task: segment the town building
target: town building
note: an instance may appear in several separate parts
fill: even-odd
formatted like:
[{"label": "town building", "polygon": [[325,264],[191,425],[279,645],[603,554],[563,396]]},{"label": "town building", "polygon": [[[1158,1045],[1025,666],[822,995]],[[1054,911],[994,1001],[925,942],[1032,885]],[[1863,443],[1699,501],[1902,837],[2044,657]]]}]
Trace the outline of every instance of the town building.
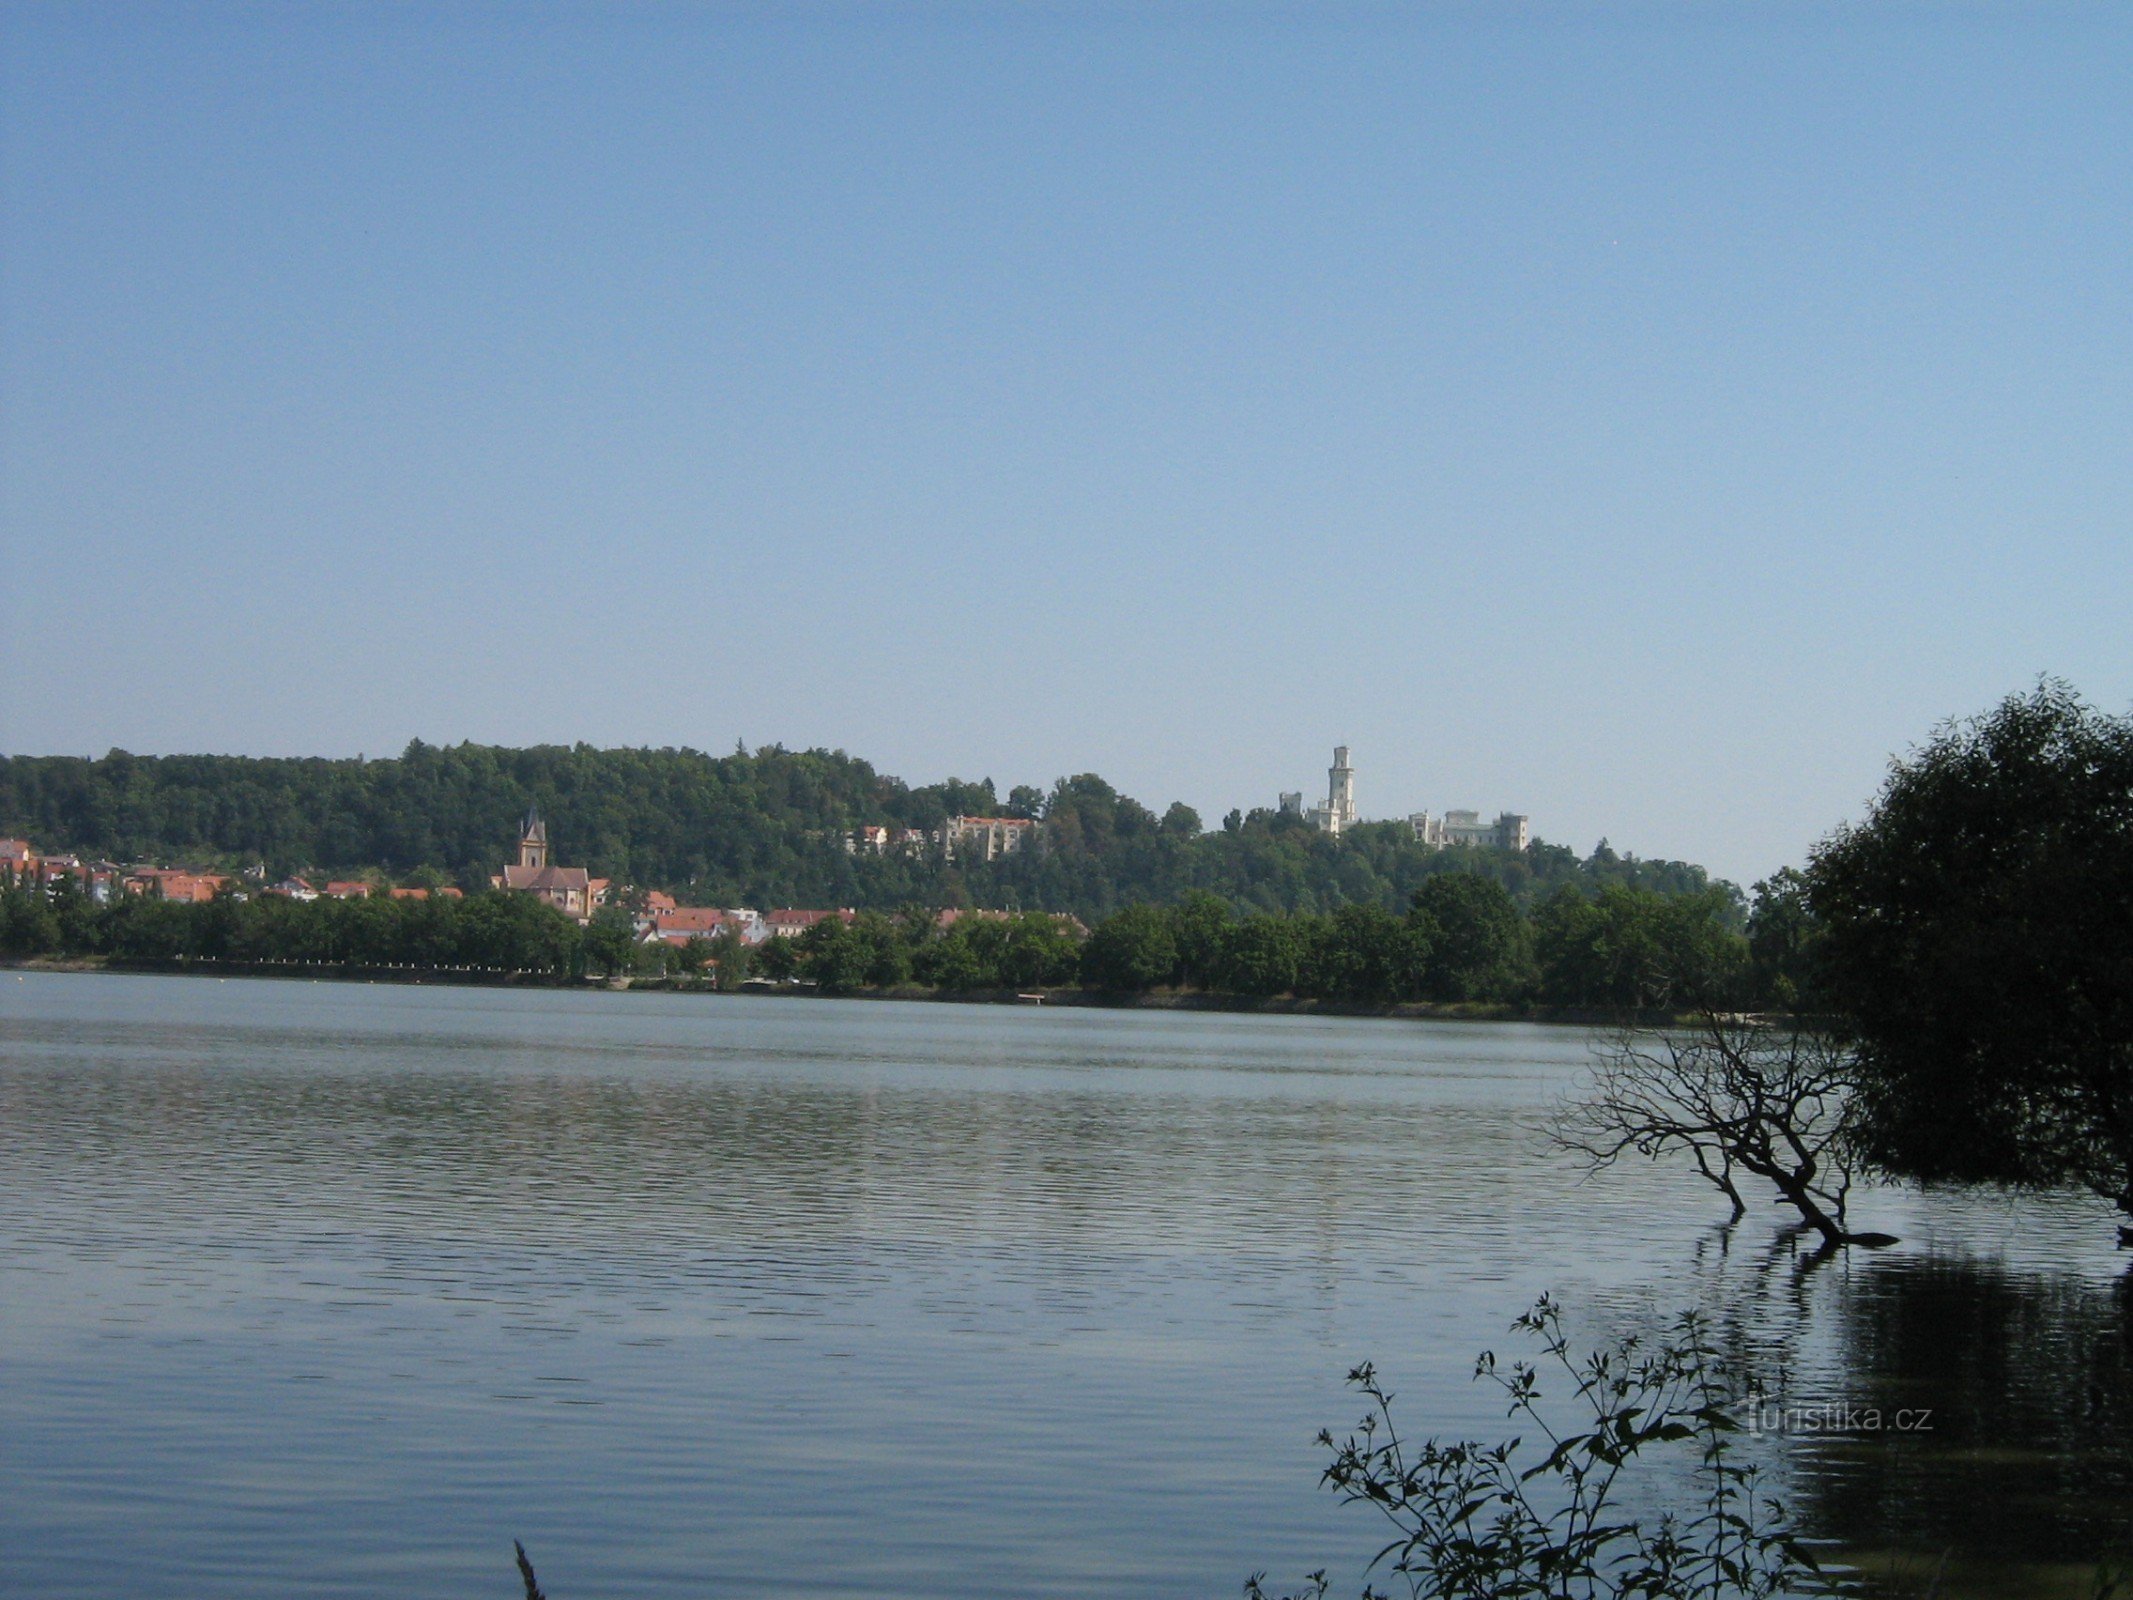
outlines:
[{"label": "town building", "polygon": [[1440,819],[1422,811],[1411,815],[1409,821],[1417,841],[1436,847],[1458,846],[1523,851],[1530,846],[1529,818],[1523,814],[1500,813],[1494,822],[1483,823],[1478,812],[1471,810],[1447,810]]},{"label": "town building", "polygon": [[823,910],[780,908],[764,914],[762,922],[769,936],[783,938],[796,937],[821,922],[835,917],[848,925],[855,920],[857,913],[852,909]]},{"label": "town building", "polygon": [[946,859],[990,861],[1028,849],[1037,836],[1039,825],[1033,819],[960,815],[947,818],[938,836]]},{"label": "town building", "polygon": [[26,839],[0,839],[0,878],[20,889],[40,889],[50,894],[64,881],[96,902],[108,902],[119,889],[125,869],[106,861],[85,862],[76,856],[39,854]]},{"label": "town building", "polygon": [[[693,939],[710,939],[730,933],[740,934],[743,927],[742,920],[734,914],[718,908],[677,906],[669,896],[655,892],[647,897],[646,911],[636,919],[637,933],[643,942],[684,946]],[[655,896],[663,905],[651,904]]]},{"label": "town building", "polygon": [[186,903],[207,902],[233,881],[225,875],[192,872],[185,869],[135,868],[126,873],[123,882],[125,892],[157,900]]},{"label": "town building", "polygon": [[580,923],[588,922],[607,881],[593,879],[585,868],[557,866],[551,862],[546,828],[536,809],[530,809],[522,827],[518,861],[491,878],[494,889],[534,895]]},{"label": "town building", "polygon": [[771,936],[762,915],[752,908],[717,908],[678,905],[670,894],[659,891],[647,891],[643,909],[633,920],[639,939],[646,943],[663,942],[678,946],[696,938],[708,939],[736,935],[744,944],[757,945]]}]

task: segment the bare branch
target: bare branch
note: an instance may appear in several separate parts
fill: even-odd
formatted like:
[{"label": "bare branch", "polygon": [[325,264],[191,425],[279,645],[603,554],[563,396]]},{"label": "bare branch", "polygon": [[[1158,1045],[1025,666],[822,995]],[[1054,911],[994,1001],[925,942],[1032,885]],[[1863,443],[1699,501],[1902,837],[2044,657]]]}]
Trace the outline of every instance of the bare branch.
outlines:
[{"label": "bare branch", "polygon": [[1553,1141],[1598,1171],[1633,1153],[1653,1160],[1684,1151],[1703,1178],[1726,1195],[1737,1218],[1746,1208],[1737,1180],[1741,1172],[1767,1181],[1827,1246],[1892,1243],[1890,1236],[1852,1232],[1845,1219],[1857,1161],[1850,1055],[1827,1034],[1708,1012],[1690,1029],[1624,1031],[1600,1049],[1584,1093],[1559,1105],[1549,1131]]}]

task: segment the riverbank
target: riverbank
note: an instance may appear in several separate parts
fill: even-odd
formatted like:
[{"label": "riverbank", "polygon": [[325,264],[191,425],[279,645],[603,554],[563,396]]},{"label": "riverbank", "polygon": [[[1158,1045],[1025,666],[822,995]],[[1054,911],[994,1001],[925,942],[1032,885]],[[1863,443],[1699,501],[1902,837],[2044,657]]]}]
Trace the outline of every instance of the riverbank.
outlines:
[{"label": "riverbank", "polygon": [[315,963],[290,960],[239,961],[214,958],[48,958],[0,958],[0,971],[259,978],[295,981],[590,990],[635,993],[721,993],[770,999],[819,998],[845,1000],[1352,1017],[1408,1021],[1524,1022],[1589,1027],[1624,1025],[1661,1026],[1688,1020],[1683,1014],[1535,1005],[1405,1002],[1373,1005],[1290,996],[1258,997],[1185,990],[1112,993],[1078,987],[954,990],[913,984],[825,992],[807,981],[779,984],[757,979],[723,992],[709,979],[680,976],[569,976],[496,968]]}]

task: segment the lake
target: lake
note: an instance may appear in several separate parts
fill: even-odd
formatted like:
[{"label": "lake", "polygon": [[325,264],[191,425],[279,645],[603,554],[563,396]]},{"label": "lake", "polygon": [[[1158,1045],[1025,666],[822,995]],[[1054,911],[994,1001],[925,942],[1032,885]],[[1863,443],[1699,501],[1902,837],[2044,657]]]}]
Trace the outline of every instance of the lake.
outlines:
[{"label": "lake", "polygon": [[1544,1142],[1546,1112],[1591,1059],[1583,1031],[1547,1026],[0,972],[0,1594],[513,1596],[510,1540],[524,1539],[554,1600],[656,1596],[966,1596],[1231,1595],[1254,1568],[1287,1580],[1322,1564],[1351,1595],[1380,1528],[1317,1489],[1316,1431],[1361,1415],[1343,1373],[1374,1360],[1414,1432],[1509,1432],[1470,1372],[1476,1351],[1521,1349],[1505,1327],[1543,1289],[1563,1299],[1578,1337],[1595,1341],[1697,1302],[1772,1366],[1789,1401],[1930,1410],[1930,1429],[1768,1438],[1814,1532],[1861,1556],[1950,1571],[1974,1593],[2071,1593],[2133,1507],[2133,1403],[2124,1266],[2107,1209],[2083,1198],[1865,1192],[1854,1215],[1904,1244],[1809,1267],[1759,1212],[1728,1233],[1716,1194],[1674,1169],[1635,1164],[1590,1180]]}]

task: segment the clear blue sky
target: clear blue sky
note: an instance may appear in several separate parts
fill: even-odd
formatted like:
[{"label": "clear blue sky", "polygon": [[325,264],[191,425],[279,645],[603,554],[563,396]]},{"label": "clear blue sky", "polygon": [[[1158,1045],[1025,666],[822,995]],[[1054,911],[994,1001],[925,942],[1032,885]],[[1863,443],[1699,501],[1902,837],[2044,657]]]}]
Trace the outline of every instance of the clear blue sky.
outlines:
[{"label": "clear blue sky", "polygon": [[1004,787],[1094,769],[1156,807],[1181,797],[1207,815],[1322,786],[1332,744],[1352,745],[1366,815],[1463,805],[1528,811],[1542,837],[1696,859],[1745,882],[1785,863],[1869,798],[1891,753],[2049,671],[2117,711],[2133,693],[2133,8],[1851,6],[111,7],[12,5],[0,14],[0,750],[390,754],[410,740],[843,747],[913,781],[991,775]]}]

